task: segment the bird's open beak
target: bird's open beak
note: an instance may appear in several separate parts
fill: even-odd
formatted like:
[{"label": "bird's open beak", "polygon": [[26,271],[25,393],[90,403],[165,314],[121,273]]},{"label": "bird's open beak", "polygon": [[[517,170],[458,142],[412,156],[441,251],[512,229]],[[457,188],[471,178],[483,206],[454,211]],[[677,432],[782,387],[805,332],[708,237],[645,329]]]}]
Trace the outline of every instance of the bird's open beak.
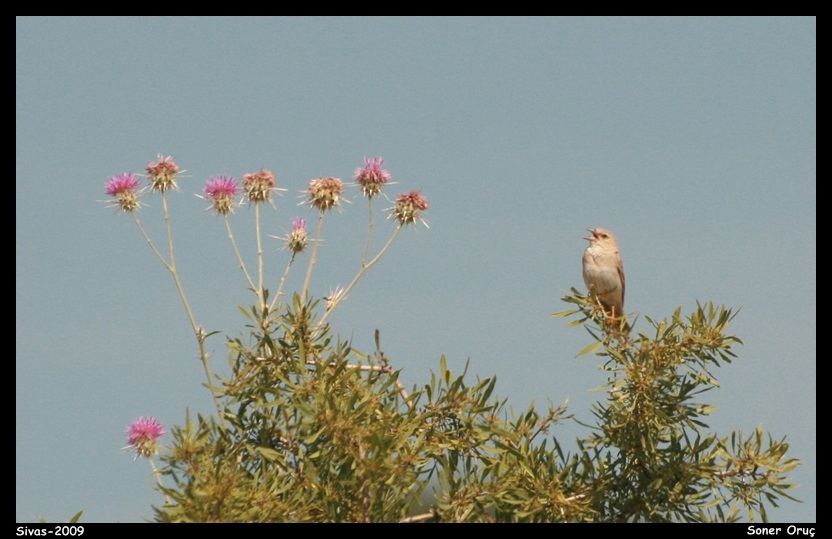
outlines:
[{"label": "bird's open beak", "polygon": [[590,241],[597,239],[597,235],[596,234],[595,229],[587,229],[592,235],[593,236],[584,237],[583,239]]}]

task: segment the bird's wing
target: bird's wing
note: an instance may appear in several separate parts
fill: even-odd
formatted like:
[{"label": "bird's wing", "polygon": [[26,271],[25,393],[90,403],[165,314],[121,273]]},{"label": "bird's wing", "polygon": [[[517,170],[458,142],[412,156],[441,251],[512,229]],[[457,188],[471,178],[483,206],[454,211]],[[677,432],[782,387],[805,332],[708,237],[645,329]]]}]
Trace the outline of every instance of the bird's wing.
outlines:
[{"label": "bird's wing", "polygon": [[624,304],[625,288],[625,276],[623,268],[623,263],[619,255],[618,257],[617,270],[621,285],[621,299],[622,305]]}]

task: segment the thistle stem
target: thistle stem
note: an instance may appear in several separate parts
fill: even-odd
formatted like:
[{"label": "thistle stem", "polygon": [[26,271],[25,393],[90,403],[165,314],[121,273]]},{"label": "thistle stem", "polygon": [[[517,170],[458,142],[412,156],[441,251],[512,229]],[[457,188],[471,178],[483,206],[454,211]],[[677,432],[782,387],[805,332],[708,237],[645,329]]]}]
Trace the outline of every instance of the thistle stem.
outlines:
[{"label": "thistle stem", "polygon": [[[148,456],[148,460],[152,469],[154,477],[156,478],[157,483],[162,490],[164,487],[161,480],[160,474],[158,470],[152,457]],[[173,504],[171,500],[167,494],[164,494],[166,503],[168,506],[172,506]]]},{"label": "thistle stem", "polygon": [[266,307],[264,298],[263,281],[263,251],[261,241],[260,216],[260,204],[255,204],[255,218],[256,238],[258,265],[258,284],[256,291],[259,306],[261,310]]},{"label": "thistle stem", "polygon": [[234,237],[227,215],[224,215],[224,218],[228,234],[229,239],[231,243],[238,261],[239,265],[245,276],[248,282],[251,289],[255,289],[255,285],[248,272],[244,262],[242,258]]},{"label": "thistle stem", "polygon": [[293,252],[284,272],[282,276],[276,293],[270,306],[270,310],[273,311],[275,310],[275,306],[279,298],[282,294],[282,290],[291,267],[296,255],[297,254]]},{"label": "thistle stem", "polygon": [[301,304],[305,304],[308,292],[308,289],[314,265],[315,265],[316,261],[317,250],[320,242],[320,238],[323,222],[324,210],[319,211],[319,217],[312,252],[304,282],[301,297]]},{"label": "thistle stem", "polygon": [[171,274],[184,307],[190,324],[198,343],[200,357],[205,373],[207,381],[207,386],[211,392],[216,409],[223,428],[226,428],[225,420],[222,413],[222,409],[219,400],[212,383],[213,376],[209,365],[207,353],[204,346],[205,332],[197,323],[178,274],[175,261],[175,252],[166,193],[162,191],[162,200],[168,240],[169,262],[165,259],[152,242],[135,213],[131,213],[141,233],[156,255]]},{"label": "thistle stem", "polygon": [[372,197],[370,197],[368,205],[369,211],[369,218],[368,231],[367,238],[365,246],[364,255],[362,259],[362,266],[366,265],[366,262],[369,252],[371,242],[371,238],[373,233],[374,228],[374,224],[372,206]]},{"label": "thistle stem", "polygon": [[399,224],[385,245],[373,259],[367,263],[362,263],[362,266],[352,281],[345,290],[330,302],[326,311],[316,326],[316,330],[322,327],[328,317],[337,306],[349,293],[359,280],[384,254],[388,249],[398,235],[403,225]]}]

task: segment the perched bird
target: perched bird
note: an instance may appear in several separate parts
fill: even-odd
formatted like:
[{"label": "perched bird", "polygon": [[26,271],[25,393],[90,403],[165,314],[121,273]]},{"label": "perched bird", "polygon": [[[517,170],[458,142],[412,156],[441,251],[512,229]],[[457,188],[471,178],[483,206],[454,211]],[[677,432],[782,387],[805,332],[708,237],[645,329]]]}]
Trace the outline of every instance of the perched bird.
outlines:
[{"label": "perched bird", "polygon": [[599,301],[608,319],[608,324],[621,329],[625,332],[629,332],[629,327],[625,321],[624,313],[625,277],[622,260],[619,253],[616,237],[608,230],[601,228],[587,229],[592,235],[584,238],[590,242],[583,255],[583,279],[591,295]]}]

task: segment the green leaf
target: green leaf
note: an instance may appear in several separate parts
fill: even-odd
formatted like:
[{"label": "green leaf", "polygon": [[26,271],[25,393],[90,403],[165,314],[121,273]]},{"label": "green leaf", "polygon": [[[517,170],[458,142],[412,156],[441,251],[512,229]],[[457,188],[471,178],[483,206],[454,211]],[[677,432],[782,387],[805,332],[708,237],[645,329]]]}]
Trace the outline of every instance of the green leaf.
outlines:
[{"label": "green leaf", "polygon": [[577,358],[587,354],[595,351],[602,346],[602,342],[597,341],[590,344],[580,351],[575,357]]},{"label": "green leaf", "polygon": [[280,460],[281,454],[277,451],[273,449],[264,447],[257,447],[256,450],[267,460],[271,462],[275,462]]}]

